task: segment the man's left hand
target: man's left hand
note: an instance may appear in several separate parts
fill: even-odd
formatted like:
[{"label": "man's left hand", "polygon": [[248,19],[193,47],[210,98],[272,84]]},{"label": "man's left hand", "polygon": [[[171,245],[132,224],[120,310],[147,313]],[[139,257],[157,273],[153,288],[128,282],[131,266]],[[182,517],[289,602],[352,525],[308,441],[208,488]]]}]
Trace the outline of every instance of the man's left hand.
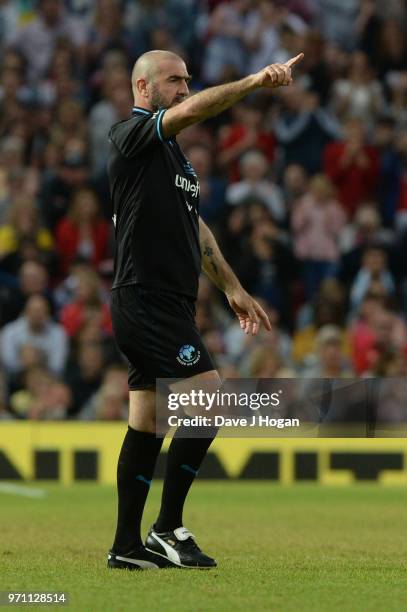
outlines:
[{"label": "man's left hand", "polygon": [[226,292],[226,296],[232,309],[238,317],[241,329],[247,334],[251,331],[252,335],[257,335],[261,323],[269,332],[271,329],[271,325],[268,316],[257,302],[241,287],[240,287],[229,292]]}]

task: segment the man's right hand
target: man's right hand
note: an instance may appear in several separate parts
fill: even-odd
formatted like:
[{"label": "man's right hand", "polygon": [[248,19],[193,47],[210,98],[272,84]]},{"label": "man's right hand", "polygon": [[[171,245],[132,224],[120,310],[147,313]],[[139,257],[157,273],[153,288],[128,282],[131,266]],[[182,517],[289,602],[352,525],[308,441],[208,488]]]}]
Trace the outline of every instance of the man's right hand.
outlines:
[{"label": "man's right hand", "polygon": [[292,78],[291,71],[292,67],[303,59],[304,55],[305,54],[301,53],[283,64],[272,64],[267,66],[259,72],[257,74],[259,87],[275,88],[277,87],[290,85],[292,82]]},{"label": "man's right hand", "polygon": [[162,119],[162,131],[165,139],[178,133],[184,128],[214,116],[229,108],[256,89],[262,87],[273,88],[285,85],[290,85],[292,81],[291,70],[293,66],[303,59],[305,54],[301,53],[283,64],[272,64],[257,73],[251,74],[244,78],[236,81],[212,87],[199,92],[166,110]]}]

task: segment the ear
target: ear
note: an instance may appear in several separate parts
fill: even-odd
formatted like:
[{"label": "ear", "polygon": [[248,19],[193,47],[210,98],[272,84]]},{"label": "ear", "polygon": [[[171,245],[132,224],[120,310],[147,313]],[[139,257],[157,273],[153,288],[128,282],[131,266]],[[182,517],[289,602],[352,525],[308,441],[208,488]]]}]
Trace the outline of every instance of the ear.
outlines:
[{"label": "ear", "polygon": [[144,98],[148,98],[149,94],[149,89],[147,80],[142,77],[136,80],[136,89],[139,96]]}]

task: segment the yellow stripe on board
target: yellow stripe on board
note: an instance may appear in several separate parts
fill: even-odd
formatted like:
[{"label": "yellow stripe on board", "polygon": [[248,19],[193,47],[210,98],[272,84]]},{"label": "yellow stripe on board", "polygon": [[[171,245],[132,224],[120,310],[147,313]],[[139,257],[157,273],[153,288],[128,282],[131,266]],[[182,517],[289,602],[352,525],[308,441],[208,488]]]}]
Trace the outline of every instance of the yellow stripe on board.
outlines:
[{"label": "yellow stripe on board", "polygon": [[[345,485],[356,481],[359,467],[337,465],[332,467],[333,456],[337,455],[335,461],[343,461],[343,454],[361,458],[367,453],[380,456],[375,480],[384,485],[407,484],[407,438],[310,438],[265,438],[224,438],[218,437],[211,446],[211,452],[215,454],[228,478],[238,478],[246,471],[255,453],[273,453],[277,456],[278,466],[277,482],[289,485],[298,480],[298,464],[303,456],[311,457],[315,470],[315,480],[322,484]],[[5,479],[4,472],[11,467],[20,475],[21,479],[29,481],[36,477],[35,455],[47,451],[57,455],[58,479],[66,485],[75,481],[75,453],[86,451],[97,455],[97,479],[100,483],[115,484],[117,458],[127,426],[124,422],[94,422],[90,423],[66,422],[3,422],[0,426],[0,479]],[[389,461],[397,463],[397,467],[386,467]],[[163,448],[165,453],[170,440],[166,438]],[[250,478],[257,477],[250,469]],[[379,463],[383,457],[383,468]]]}]

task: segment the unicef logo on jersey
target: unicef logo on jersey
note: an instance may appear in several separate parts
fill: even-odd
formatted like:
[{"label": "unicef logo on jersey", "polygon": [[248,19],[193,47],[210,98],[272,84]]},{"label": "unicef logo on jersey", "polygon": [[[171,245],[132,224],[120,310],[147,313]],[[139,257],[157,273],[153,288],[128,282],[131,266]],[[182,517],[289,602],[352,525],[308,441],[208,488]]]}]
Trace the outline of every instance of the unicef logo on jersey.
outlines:
[{"label": "unicef logo on jersey", "polygon": [[200,352],[194,346],[190,345],[183,345],[180,349],[177,357],[177,361],[183,365],[187,366],[191,366],[195,364],[199,361],[200,357]]}]

